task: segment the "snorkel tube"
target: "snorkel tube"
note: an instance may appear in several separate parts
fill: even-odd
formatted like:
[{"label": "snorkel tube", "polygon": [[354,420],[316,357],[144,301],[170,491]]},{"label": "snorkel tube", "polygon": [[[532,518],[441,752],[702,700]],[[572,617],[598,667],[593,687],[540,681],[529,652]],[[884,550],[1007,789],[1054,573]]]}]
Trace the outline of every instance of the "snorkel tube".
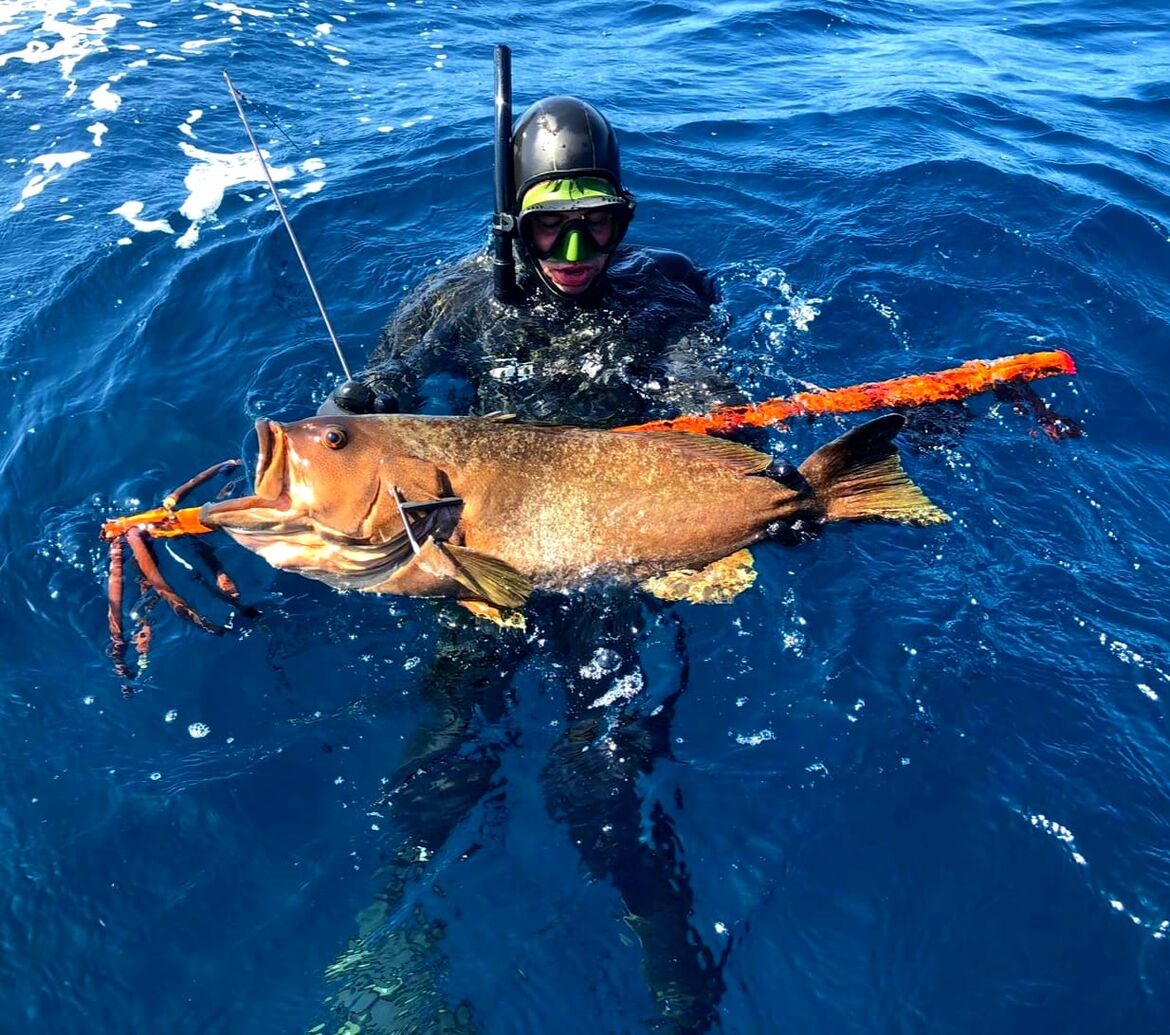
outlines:
[{"label": "snorkel tube", "polygon": [[511,300],[516,294],[516,274],[513,247],[516,225],[512,210],[512,116],[511,93],[511,54],[508,45],[495,45],[495,126],[494,149],[495,213],[493,224],[494,251],[493,260],[493,292],[496,299],[503,302]]}]

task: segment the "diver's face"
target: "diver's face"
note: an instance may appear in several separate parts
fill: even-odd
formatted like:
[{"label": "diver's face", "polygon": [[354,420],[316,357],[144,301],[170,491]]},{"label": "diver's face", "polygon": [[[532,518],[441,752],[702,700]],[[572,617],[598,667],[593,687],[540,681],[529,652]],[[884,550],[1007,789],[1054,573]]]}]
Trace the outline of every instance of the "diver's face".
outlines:
[{"label": "diver's face", "polygon": [[[609,256],[600,255],[587,260],[569,261],[550,258],[538,260],[540,268],[549,281],[565,294],[576,295],[587,291],[604,269]],[[538,251],[552,250],[564,223],[582,218],[580,212],[549,212],[535,214],[532,218],[532,241]],[[596,211],[584,215],[589,233],[598,247],[605,248],[613,237],[615,228],[613,212]]]}]

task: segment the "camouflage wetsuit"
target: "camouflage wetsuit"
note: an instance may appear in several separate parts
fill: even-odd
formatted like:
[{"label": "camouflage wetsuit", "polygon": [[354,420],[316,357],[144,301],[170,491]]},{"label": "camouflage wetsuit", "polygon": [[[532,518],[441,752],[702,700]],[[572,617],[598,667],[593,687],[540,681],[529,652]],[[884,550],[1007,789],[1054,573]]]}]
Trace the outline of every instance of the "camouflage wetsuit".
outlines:
[{"label": "camouflage wetsuit", "polygon": [[[385,888],[362,917],[360,935],[334,972],[346,984],[334,1000],[338,1015],[364,1032],[475,1031],[476,1006],[451,1007],[440,993],[442,958],[435,945],[443,927],[416,909],[410,920],[394,919],[410,883],[426,871],[419,855],[433,856],[476,804],[492,797],[507,737],[483,736],[483,727],[507,726],[511,674],[542,645],[536,671],[566,699],[565,731],[544,769],[542,780],[549,813],[566,826],[591,876],[613,882],[643,948],[646,980],[659,1010],[655,1031],[700,1032],[716,1024],[723,965],[702,942],[690,919],[692,895],[672,821],[661,804],[652,805],[649,838],[644,837],[639,777],[668,755],[672,711],[688,677],[684,637],[671,612],[653,608],[638,594],[595,591],[581,596],[533,598],[527,635],[454,615],[418,688],[432,714],[415,733],[388,787],[387,814],[399,826],[399,846],[383,873]],[[504,306],[491,297],[487,254],[471,256],[432,276],[406,299],[385,329],[361,379],[411,412],[510,412],[521,418],[603,427],[707,409],[740,396],[713,364],[725,327],[714,286],[681,255],[623,248],[615,255],[596,298],[586,305],[548,302],[531,277],[521,277],[522,301]],[[638,636],[650,622],[674,626],[676,687],[647,705],[595,706],[604,687],[637,690],[645,682],[638,657]]]},{"label": "camouflage wetsuit", "polygon": [[383,333],[361,378],[377,391],[395,395],[405,412],[513,412],[522,420],[554,421],[582,426],[607,427],[662,415],[703,411],[713,404],[739,397],[735,388],[711,363],[726,327],[721,311],[711,311],[719,296],[709,279],[679,253],[622,248],[615,255],[599,288],[586,304],[549,301],[522,266],[519,279],[522,300],[513,306],[499,303],[490,294],[490,260],[486,253],[470,256],[435,274],[407,298]]}]

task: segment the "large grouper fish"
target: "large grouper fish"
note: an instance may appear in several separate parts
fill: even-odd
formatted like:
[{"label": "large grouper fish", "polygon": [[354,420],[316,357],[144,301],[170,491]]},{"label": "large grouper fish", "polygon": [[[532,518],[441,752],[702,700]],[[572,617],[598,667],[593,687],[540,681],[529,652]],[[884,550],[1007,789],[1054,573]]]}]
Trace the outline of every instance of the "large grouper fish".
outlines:
[{"label": "large grouper fish", "polygon": [[520,608],[533,590],[565,591],[595,583],[643,583],[671,573],[697,573],[752,544],[832,521],[880,519],[926,525],[949,520],[903,472],[893,441],[904,419],[891,414],[862,425],[815,451],[798,469],[774,470],[773,457],[737,442],[683,433],[622,433],[522,423],[494,418],[371,415],[315,417],[286,425],[260,419],[253,495],[205,505],[199,518],[207,527],[218,528],[278,569],[293,571],[343,590],[453,598],[498,608]]}]

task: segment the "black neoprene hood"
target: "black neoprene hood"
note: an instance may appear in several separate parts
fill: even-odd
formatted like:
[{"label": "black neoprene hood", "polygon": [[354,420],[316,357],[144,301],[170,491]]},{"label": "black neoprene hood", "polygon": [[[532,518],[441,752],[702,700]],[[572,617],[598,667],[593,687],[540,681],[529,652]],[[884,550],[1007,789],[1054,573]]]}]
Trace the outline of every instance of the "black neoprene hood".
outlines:
[{"label": "black neoprene hood", "polygon": [[516,211],[525,192],[534,184],[543,180],[595,176],[610,180],[620,193],[621,189],[620,157],[616,136],[606,118],[590,104],[569,96],[555,96],[536,101],[522,116],[515,127],[512,145]]}]

